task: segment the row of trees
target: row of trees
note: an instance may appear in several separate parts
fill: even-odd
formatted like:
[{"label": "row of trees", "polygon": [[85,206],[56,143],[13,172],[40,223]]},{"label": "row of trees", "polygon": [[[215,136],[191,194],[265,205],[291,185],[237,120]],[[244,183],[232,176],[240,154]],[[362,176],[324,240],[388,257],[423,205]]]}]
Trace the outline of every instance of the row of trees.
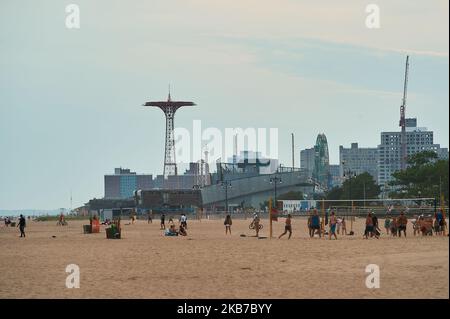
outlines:
[{"label": "row of trees", "polygon": [[[389,184],[390,189],[389,198],[440,198],[442,193],[445,203],[448,203],[449,195],[449,159],[445,160],[439,159],[436,153],[432,151],[425,151],[408,157],[408,168],[402,171],[398,171],[393,174],[393,180]],[[340,200],[363,199],[370,199],[379,198],[381,192],[381,188],[369,173],[363,173],[345,180],[343,184],[330,190],[322,196],[316,195],[313,199]],[[279,200],[295,200],[304,199],[304,194],[300,191],[292,191],[287,193],[281,194],[276,198]],[[355,206],[363,205],[363,202],[355,202]],[[261,207],[267,206],[268,202],[261,203]]]},{"label": "row of trees", "polygon": [[[447,204],[449,197],[449,160],[440,160],[435,152],[431,151],[425,151],[409,157],[408,162],[409,166],[406,170],[398,171],[393,174],[393,180],[389,184],[391,190],[389,194],[390,198],[414,198],[419,197],[426,198],[439,198],[442,193]],[[363,173],[345,181],[342,186],[334,188],[329,191],[325,195],[325,199],[331,200],[368,199],[380,197],[381,188],[376,183],[373,177],[367,173]]]},{"label": "row of trees", "polygon": [[403,171],[398,171],[393,174],[394,180],[389,184],[395,189],[390,193],[390,197],[395,196],[399,198],[428,197],[433,198],[439,198],[441,193],[444,197],[445,202],[448,202],[449,196],[449,159],[445,160],[439,159],[436,153],[432,151],[425,151],[411,156],[408,160],[409,167]]}]

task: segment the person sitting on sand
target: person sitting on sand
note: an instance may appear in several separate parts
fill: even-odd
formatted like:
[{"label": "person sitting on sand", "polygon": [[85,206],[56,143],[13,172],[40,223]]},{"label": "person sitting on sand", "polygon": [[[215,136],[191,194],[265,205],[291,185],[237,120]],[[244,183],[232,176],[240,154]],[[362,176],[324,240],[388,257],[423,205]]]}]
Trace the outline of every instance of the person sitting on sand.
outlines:
[{"label": "person sitting on sand", "polygon": [[404,236],[405,238],[406,236],[406,230],[407,222],[407,218],[402,210],[398,219],[398,236],[401,237],[401,233],[403,230]]},{"label": "person sitting on sand", "polygon": [[184,225],[181,224],[179,228],[178,234],[182,236],[187,236],[187,233],[185,229]]},{"label": "person sitting on sand", "polygon": [[279,239],[285,235],[286,235],[288,231],[289,233],[288,239],[290,239],[292,234],[291,218],[291,214],[288,214],[286,219],[285,222],[285,229],[283,233],[279,236]]},{"label": "person sitting on sand", "polygon": [[165,230],[165,236],[178,236],[178,231],[176,229],[174,224],[173,224],[171,225],[170,225],[168,229]]},{"label": "person sitting on sand", "polygon": [[226,235],[228,232],[228,230],[231,236],[231,230],[232,220],[230,215],[227,215],[224,222]]},{"label": "person sitting on sand", "polygon": [[180,218],[180,223],[183,227],[187,229],[187,218],[185,214],[183,213]]}]

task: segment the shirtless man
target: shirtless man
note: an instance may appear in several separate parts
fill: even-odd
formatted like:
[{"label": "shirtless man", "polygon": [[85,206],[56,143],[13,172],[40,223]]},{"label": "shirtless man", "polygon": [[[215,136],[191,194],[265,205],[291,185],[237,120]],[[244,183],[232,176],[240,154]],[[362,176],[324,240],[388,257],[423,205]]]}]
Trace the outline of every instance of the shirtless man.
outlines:
[{"label": "shirtless man", "polygon": [[405,238],[406,236],[406,232],[407,218],[404,213],[403,210],[398,218],[397,223],[398,221],[398,236],[401,237],[401,233],[403,230],[404,236]]},{"label": "shirtless man", "polygon": [[291,217],[291,216],[292,215],[288,214],[286,219],[285,222],[285,230],[279,237],[279,239],[285,235],[286,235],[288,231],[289,233],[288,239],[290,239],[292,234]]}]

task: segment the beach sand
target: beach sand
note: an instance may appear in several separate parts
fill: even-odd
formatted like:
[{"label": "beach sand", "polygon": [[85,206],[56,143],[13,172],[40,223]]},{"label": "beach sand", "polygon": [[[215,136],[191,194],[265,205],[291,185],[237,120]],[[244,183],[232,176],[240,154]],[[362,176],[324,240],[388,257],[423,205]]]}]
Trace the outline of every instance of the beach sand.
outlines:
[{"label": "beach sand", "polygon": [[[125,225],[129,221],[123,221],[123,240],[107,240],[103,225],[100,234],[82,234],[83,221],[70,221],[68,227],[55,226],[56,222],[28,222],[26,239],[19,238],[18,228],[0,227],[0,298],[449,298],[449,237],[413,237],[411,224],[408,225],[408,238],[393,238],[383,234],[380,239],[362,240],[363,219],[358,219],[354,224],[355,236],[339,236],[338,241],[308,237],[305,219],[293,219],[293,235],[291,239],[268,239],[268,220],[262,220],[264,227],[260,234],[263,238],[248,237],[255,234],[247,228],[250,220],[233,220],[232,235],[226,237],[222,220],[188,221],[188,237],[164,237],[159,227],[159,220],[155,219],[152,225],[140,219],[133,225]],[[380,289],[368,289],[365,284],[367,274],[365,270],[368,264],[378,264],[380,271]],[[80,268],[80,289],[66,289],[67,264],[77,264]],[[278,236],[284,230],[284,218],[274,223],[274,236]]]}]

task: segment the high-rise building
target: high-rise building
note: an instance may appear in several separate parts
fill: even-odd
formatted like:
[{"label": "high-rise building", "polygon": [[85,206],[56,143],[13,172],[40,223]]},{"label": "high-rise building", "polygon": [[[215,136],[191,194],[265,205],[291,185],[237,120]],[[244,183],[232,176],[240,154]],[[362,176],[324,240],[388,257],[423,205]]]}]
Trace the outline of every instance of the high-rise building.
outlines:
[{"label": "high-rise building", "polygon": [[318,134],[316,141],[316,145],[314,146],[315,154],[314,163],[313,178],[325,188],[330,187],[330,180],[329,157],[329,152],[327,140],[325,134]]},{"label": "high-rise building", "polygon": [[145,190],[149,190],[153,188],[153,182],[152,175],[139,175],[129,169],[115,168],[115,172],[114,175],[105,175],[104,178],[105,194],[105,198],[116,199],[133,197],[133,191],[140,189]]},{"label": "high-rise building", "polygon": [[350,148],[346,148],[341,145],[339,149],[340,167],[340,175],[342,179],[344,177],[344,173],[350,171],[355,174],[358,175],[366,172],[373,176],[374,180],[377,181],[378,179],[378,148],[360,148],[357,143],[352,143]]},{"label": "high-rise building", "polygon": [[341,176],[340,171],[341,170],[340,165],[329,165],[330,175],[330,187],[332,188],[337,187],[341,185],[343,180]]},{"label": "high-rise building", "polygon": [[315,151],[314,147],[312,148],[305,149],[300,151],[300,168],[304,170],[307,174],[308,177],[312,177],[315,165]]},{"label": "high-rise building", "polygon": [[[378,182],[380,185],[384,185],[392,180],[392,174],[401,169],[401,132],[381,132],[381,142],[378,148]],[[421,127],[417,127],[417,119],[406,119],[406,127],[407,155],[408,157],[416,153],[427,151],[434,151],[442,158],[448,157],[448,149],[441,149],[439,144],[434,144],[433,137],[433,131],[428,131],[427,128]]]}]

